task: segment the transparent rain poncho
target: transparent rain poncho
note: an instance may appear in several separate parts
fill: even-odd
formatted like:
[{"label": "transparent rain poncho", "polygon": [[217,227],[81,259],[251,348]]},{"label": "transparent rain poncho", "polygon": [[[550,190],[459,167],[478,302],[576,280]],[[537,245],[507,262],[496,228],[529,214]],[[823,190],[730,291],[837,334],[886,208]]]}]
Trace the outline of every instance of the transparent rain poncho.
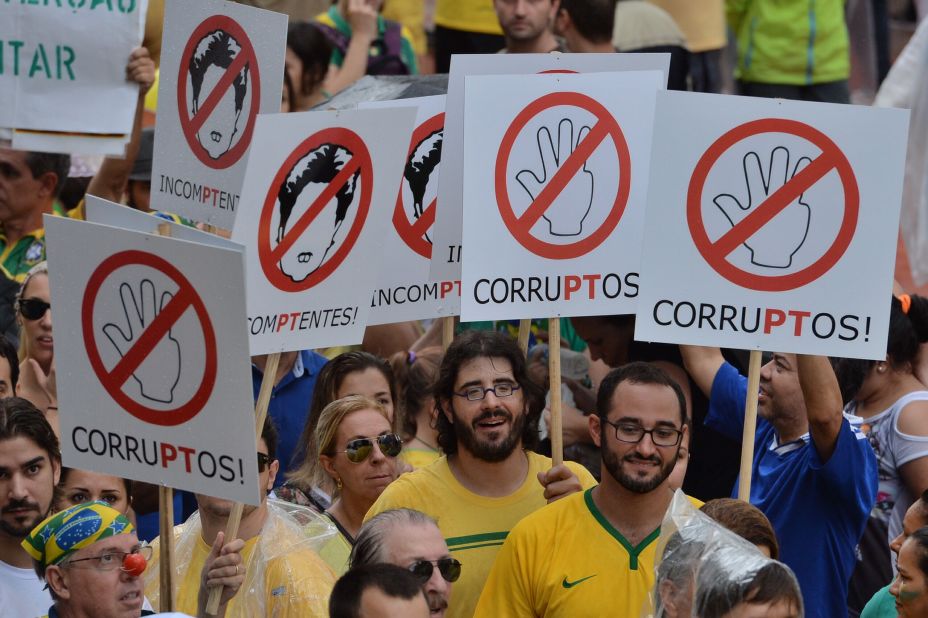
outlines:
[{"label": "transparent rain poncho", "polygon": [[[328,599],[336,577],[318,555],[318,550],[338,532],[325,517],[306,507],[268,499],[268,515],[260,535],[247,541],[242,554],[246,569],[244,583],[228,606],[226,618],[327,616]],[[202,567],[211,548],[202,539],[199,513],[194,513],[185,523],[175,527],[174,589],[176,610],[195,615]],[[145,573],[146,595],[154,607],[160,608],[159,579],[159,545],[156,539],[154,556]]]},{"label": "transparent rain poncho", "polygon": [[786,612],[784,616],[803,617],[802,599],[799,586],[792,572],[786,565],[766,557],[754,545],[739,537],[696,509],[681,491],[677,491],[662,524],[657,546],[656,582],[642,616],[648,618],[730,618],[738,615],[738,608],[747,605],[761,606],[768,604]]}]

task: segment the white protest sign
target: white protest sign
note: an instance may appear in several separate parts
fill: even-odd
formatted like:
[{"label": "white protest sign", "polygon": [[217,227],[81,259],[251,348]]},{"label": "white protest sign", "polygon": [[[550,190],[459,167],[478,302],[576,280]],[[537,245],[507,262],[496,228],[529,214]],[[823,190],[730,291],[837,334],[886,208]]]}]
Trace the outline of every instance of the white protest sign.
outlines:
[{"label": "white protest sign", "polygon": [[56,310],[55,344],[63,458],[65,465],[253,504],[259,503],[253,401],[246,333],[242,252],[47,215],[44,224],[49,241],[48,253],[51,301]]},{"label": "white protest sign", "polygon": [[246,247],[247,312],[251,354],[259,354],[361,343],[369,312],[371,296],[382,261],[380,248],[393,211],[415,117],[414,109],[390,109],[260,115],[242,193],[241,214],[236,219],[232,239]]},{"label": "white protest sign", "polygon": [[642,256],[642,288],[638,306],[635,338],[640,340],[865,358],[884,358],[897,237],[908,119],[908,111],[740,97],[667,92],[658,95],[650,186]]},{"label": "white protest sign", "polygon": [[75,1],[63,2],[8,0],[0,4],[0,127],[13,130],[14,147],[33,150],[63,149],[57,138],[65,137],[75,153],[85,151],[74,137],[85,137],[87,142],[98,140],[107,144],[102,153],[120,154],[132,127],[138,95],[138,85],[126,80],[126,67],[131,51],[140,44],[148,0]]},{"label": "white protest sign", "polygon": [[85,198],[85,217],[87,221],[132,230],[149,234],[158,234],[162,225],[168,225],[170,230],[169,237],[222,248],[235,250],[240,252],[245,249],[236,243],[216,235],[160,217],[154,213],[147,213],[88,194]]},{"label": "white protest sign", "polygon": [[669,54],[602,53],[551,53],[547,54],[502,54],[456,55],[452,57],[448,86],[442,172],[440,176],[439,203],[433,237],[434,249],[431,262],[430,275],[432,280],[455,280],[461,277],[463,198],[464,185],[461,170],[463,166],[465,83],[466,76],[487,75],[511,75],[545,73],[590,73],[657,70],[662,72],[665,86],[670,62]]},{"label": "white protest sign", "polygon": [[652,71],[606,74],[475,76],[466,79],[464,163],[464,239],[471,250],[463,256],[462,317],[466,320],[526,319],[539,316],[633,313],[638,292],[638,273],[656,94],[664,86],[662,73]]},{"label": "white protest sign", "polygon": [[237,212],[242,184],[258,113],[278,113],[280,109],[287,27],[286,15],[217,0],[166,0],[158,105],[158,126],[156,131],[152,174],[151,201],[154,208],[230,230]]},{"label": "white protest sign", "polygon": [[432,229],[435,219],[440,164],[444,127],[445,95],[360,104],[360,109],[378,109],[396,107],[409,107],[417,110],[415,125],[391,219],[391,225],[383,240],[380,273],[375,283],[368,325],[374,325],[456,315],[460,314],[460,281],[431,282],[429,278],[430,260],[432,248]]}]

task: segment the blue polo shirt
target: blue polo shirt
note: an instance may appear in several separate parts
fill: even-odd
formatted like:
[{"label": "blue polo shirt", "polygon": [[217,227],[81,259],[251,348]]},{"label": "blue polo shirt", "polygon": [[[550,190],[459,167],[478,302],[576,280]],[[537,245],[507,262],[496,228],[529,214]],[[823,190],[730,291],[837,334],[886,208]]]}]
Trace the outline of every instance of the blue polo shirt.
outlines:
[{"label": "blue polo shirt", "polygon": [[[285,482],[284,472],[294,468],[293,458],[307,420],[313,391],[319,371],[328,362],[326,358],[311,350],[302,350],[297,357],[293,368],[273,389],[268,411],[275,424],[279,437],[278,441],[277,456],[282,465],[275,481],[276,488]],[[263,374],[254,364],[252,370],[254,398],[257,399]]]},{"label": "blue polo shirt", "polygon": [[[876,497],[878,480],[876,458],[865,436],[845,416],[833,454],[826,462],[822,461],[808,434],[792,442],[780,444],[774,426],[758,417],[755,439],[750,502],[764,512],[774,527],[780,547],[780,559],[793,570],[800,584],[807,618],[831,618],[847,615],[847,584],[855,564],[855,550]],[[747,381],[732,365],[724,363],[714,378],[706,424],[733,439],[740,439],[743,431]]]}]

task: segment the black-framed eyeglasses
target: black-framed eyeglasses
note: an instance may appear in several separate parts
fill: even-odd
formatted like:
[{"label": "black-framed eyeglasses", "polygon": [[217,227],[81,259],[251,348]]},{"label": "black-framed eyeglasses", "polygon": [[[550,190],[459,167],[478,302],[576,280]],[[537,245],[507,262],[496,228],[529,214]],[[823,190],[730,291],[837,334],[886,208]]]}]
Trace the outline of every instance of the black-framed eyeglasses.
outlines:
[{"label": "black-framed eyeglasses", "polygon": [[257,462],[258,472],[261,473],[265,471],[265,470],[274,459],[267,454],[259,452],[257,454]]},{"label": "black-framed eyeglasses", "polygon": [[616,439],[622,442],[636,444],[642,440],[645,434],[649,434],[653,443],[657,446],[667,447],[676,446],[680,442],[683,432],[672,427],[659,426],[651,429],[645,429],[636,423],[623,422],[613,423],[603,418],[604,423],[613,427],[615,430]]},{"label": "black-framed eyeglasses", "polygon": [[435,561],[419,560],[409,566],[408,570],[414,574],[423,584],[431,578],[435,567],[437,567],[443,579],[449,582],[455,582],[460,578],[462,563],[455,558],[447,557]]},{"label": "black-framed eyeglasses", "polygon": [[50,308],[51,306],[49,303],[37,298],[27,298],[18,300],[18,310],[22,317],[28,320],[33,321],[41,319]]},{"label": "black-framed eyeglasses", "polygon": [[453,393],[457,396],[466,398],[469,401],[478,401],[483,400],[488,392],[493,392],[496,397],[501,398],[509,397],[516,391],[520,389],[520,385],[513,383],[503,382],[488,388],[477,386],[469,387],[462,391]]},{"label": "black-framed eyeglasses", "polygon": [[147,561],[151,560],[153,553],[153,548],[147,545],[138,547],[129,552],[112,551],[103,553],[97,556],[78,559],[68,560],[60,566],[65,567],[69,567],[82,562],[90,562],[89,568],[101,571],[111,571],[119,568],[127,571],[132,569],[124,568],[124,562],[126,557],[130,555],[137,554],[141,555]]},{"label": "black-framed eyeglasses", "polygon": [[373,452],[373,444],[376,442],[381,452],[388,457],[396,457],[401,451],[403,442],[399,435],[395,434],[384,434],[373,438],[360,438],[349,441],[344,451],[336,451],[336,453],[345,453],[349,461],[353,463],[360,463],[367,459]]}]

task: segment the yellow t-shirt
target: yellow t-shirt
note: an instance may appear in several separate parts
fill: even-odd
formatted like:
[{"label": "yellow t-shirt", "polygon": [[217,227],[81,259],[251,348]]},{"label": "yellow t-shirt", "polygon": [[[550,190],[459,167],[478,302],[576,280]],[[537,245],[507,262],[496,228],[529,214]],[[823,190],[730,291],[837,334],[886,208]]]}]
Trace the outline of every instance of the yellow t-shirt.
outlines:
[{"label": "yellow t-shirt", "polygon": [[319,551],[319,555],[333,571],[338,578],[348,570],[350,554],[352,547],[343,534],[337,533],[326,542]]},{"label": "yellow t-shirt", "polygon": [[[485,497],[473,493],[458,482],[449,468],[446,457],[442,457],[429,466],[401,476],[389,485],[368,513],[366,519],[386,510],[398,508],[411,508],[427,514],[436,520],[452,555],[463,563],[460,578],[453,586],[447,614],[448,618],[471,618],[481,591],[501,545],[514,525],[524,517],[538,510],[546,504],[542,488],[537,479],[537,473],[551,468],[551,459],[532,452],[527,452],[529,469],[522,486],[509,496],[498,498]],[[565,462],[577,476],[585,489],[596,485],[595,479],[585,468],[573,462]]]},{"label": "yellow t-shirt", "polygon": [[400,460],[410,465],[414,469],[424,468],[438,460],[441,456],[439,452],[433,450],[409,448],[405,446],[399,456]]},{"label": "yellow t-shirt", "polygon": [[[324,618],[328,617],[328,599],[336,579],[332,571],[314,551],[298,547],[304,542],[298,538],[292,538],[284,526],[269,520],[260,536],[247,540],[241,556],[246,567],[245,581],[237,594],[228,604],[226,618],[251,618],[255,616],[272,616],[279,618],[316,617]],[[175,528],[175,611],[196,615],[201,573],[210,549],[199,532],[199,526],[194,530],[184,530],[185,524]],[[155,551],[151,562],[145,572],[145,593],[155,608],[160,606],[159,583],[159,539],[153,542]],[[257,558],[256,548],[263,539]]]},{"label": "yellow t-shirt", "polygon": [[724,48],[726,44],[726,27],[724,7],[724,0],[648,0],[653,4],[667,11],[685,35],[688,49],[695,53]]},{"label": "yellow t-shirt", "polygon": [[591,489],[560,500],[524,518],[512,531],[499,552],[476,608],[475,618],[495,618],[543,616],[548,618],[590,616],[638,617],[654,584],[655,550],[660,531],[659,527],[634,548],[604,517],[592,500]]},{"label": "yellow t-shirt", "polygon": [[446,28],[470,32],[503,35],[493,4],[493,0],[437,0],[435,11],[435,24]]}]

